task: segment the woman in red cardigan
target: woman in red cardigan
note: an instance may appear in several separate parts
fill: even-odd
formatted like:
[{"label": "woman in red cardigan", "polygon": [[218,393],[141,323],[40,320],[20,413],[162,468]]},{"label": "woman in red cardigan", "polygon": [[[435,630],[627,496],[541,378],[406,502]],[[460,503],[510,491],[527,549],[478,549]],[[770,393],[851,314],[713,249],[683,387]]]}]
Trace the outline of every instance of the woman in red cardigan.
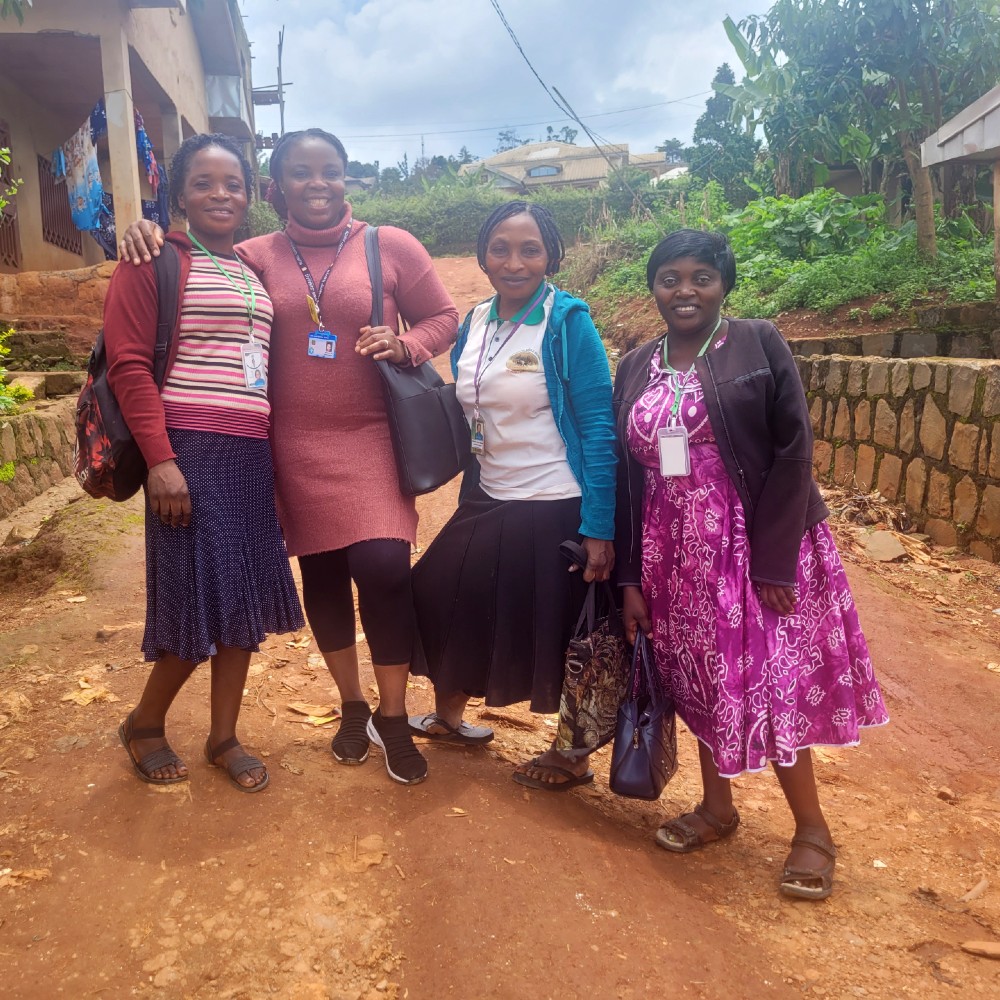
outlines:
[{"label": "woman in red cardigan", "polygon": [[211,658],[211,725],[204,752],[210,764],[225,768],[233,784],[243,792],[258,792],[270,779],[261,760],[245,752],[235,733],[251,654],[267,634],[298,629],[303,620],[275,510],[269,433],[270,411],[266,388],[273,305],[261,284],[233,253],[233,236],[245,219],[252,173],[238,146],[225,135],[201,135],[185,140],[172,160],[171,209],[188,220],[189,235],[170,234],[180,262],[179,303],[164,385],[157,387],[152,372],[158,308],[155,270],[121,263],[113,276],[103,309],[110,384],[148,467],[146,525],[147,612],[142,652],[154,665],[138,705],[121,724],[118,733],[140,780],[163,785],[187,780],[189,770],[165,740],[165,719],[170,706],[198,663]]},{"label": "woman in red cardigan", "polygon": [[[272,201],[285,223],[284,230],[246,241],[236,248],[270,293],[275,309],[270,396],[278,511],[290,554],[299,557],[305,609],[313,634],[342,698],[343,718],[330,748],[337,763],[359,766],[368,758],[370,741],[382,748],[390,778],[411,785],[426,779],[427,763],[413,743],[404,702],[415,628],[410,578],[410,553],[417,534],[415,501],[400,492],[380,379],[372,358],[417,366],[453,344],[459,317],[424,248],[411,234],[389,225],[378,229],[384,284],[384,327],[370,328],[371,290],[364,248],[365,223],[355,218],[345,198],[346,152],[338,139],[318,128],[284,135],[271,154]],[[352,580],[379,690],[379,706],[372,713],[359,674]],[[155,254],[162,235],[147,222],[129,226],[122,242],[122,254],[137,264]],[[410,329],[397,336],[404,318]]]}]

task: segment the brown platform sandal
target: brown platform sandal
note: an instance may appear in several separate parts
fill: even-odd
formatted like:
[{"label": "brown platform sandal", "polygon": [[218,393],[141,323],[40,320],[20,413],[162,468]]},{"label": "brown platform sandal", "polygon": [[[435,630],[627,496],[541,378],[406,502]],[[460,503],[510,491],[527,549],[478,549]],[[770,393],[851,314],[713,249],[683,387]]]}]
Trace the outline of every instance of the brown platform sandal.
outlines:
[{"label": "brown platform sandal", "polygon": [[[264,764],[259,758],[245,752],[227,764],[218,762],[219,756],[240,745],[239,739],[234,735],[213,749],[207,739],[205,747],[205,757],[212,766],[225,768],[232,784],[243,793],[254,793],[262,791],[269,783],[269,774]],[[254,769],[262,769],[265,773],[263,780],[254,785],[248,786],[244,785],[237,780],[240,776]]]},{"label": "brown platform sandal", "polygon": [[[797,835],[791,840],[792,846],[806,846],[820,853],[828,859],[826,864],[818,868],[795,867],[786,865],[783,871],[779,888],[782,894],[791,898],[811,900],[820,900],[828,898],[832,893],[837,851],[832,843],[818,835],[806,832]],[[820,885],[801,885],[803,881],[820,881]]]},{"label": "brown platform sandal", "polygon": [[152,776],[151,772],[171,765],[175,766],[179,765],[184,766],[182,761],[168,744],[137,759],[131,748],[130,743],[132,739],[156,739],[165,737],[165,730],[163,726],[140,729],[133,729],[132,719],[133,713],[130,713],[118,728],[118,735],[128,755],[136,775],[143,781],[151,784],[165,785],[188,781],[189,775],[181,775],[171,778],[157,778]]},{"label": "brown platform sandal", "polygon": [[[740,815],[734,806],[731,821],[724,823],[705,808],[703,803],[699,803],[692,813],[687,813],[667,823],[657,831],[655,839],[657,844],[667,850],[676,853],[689,853],[721,840],[726,839],[734,833],[740,824]],[[695,816],[699,818],[717,834],[716,839],[706,841],[696,828],[690,823],[689,818]]]}]

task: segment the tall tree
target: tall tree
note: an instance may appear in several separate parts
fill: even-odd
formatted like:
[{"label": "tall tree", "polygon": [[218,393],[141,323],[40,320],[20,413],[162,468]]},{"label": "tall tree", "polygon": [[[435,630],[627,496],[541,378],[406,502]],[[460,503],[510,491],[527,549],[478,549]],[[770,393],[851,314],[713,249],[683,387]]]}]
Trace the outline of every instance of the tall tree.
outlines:
[{"label": "tall tree", "polygon": [[516,128],[508,128],[500,131],[497,136],[497,144],[495,150],[496,153],[501,153],[532,142],[531,138],[525,139],[518,135]]},{"label": "tall tree", "polygon": [[674,138],[668,138],[654,148],[655,150],[664,153],[667,162],[676,163],[680,163],[684,161],[686,157],[686,150],[681,140]]},{"label": "tall tree", "polygon": [[736,207],[743,207],[754,194],[746,182],[753,172],[755,159],[761,143],[748,131],[733,120],[734,98],[720,91],[720,86],[734,85],[735,78],[729,65],[724,63],[718,69],[712,84],[716,92],[706,102],[705,110],[696,123],[693,134],[693,143],[689,153],[689,170],[692,175],[707,181],[714,180],[722,186],[727,200]]},{"label": "tall tree", "polygon": [[1000,10],[993,0],[778,0],[766,15],[748,17],[737,27],[727,18],[726,28],[747,74],[740,87],[727,89],[748,121],[762,126],[773,154],[789,156],[797,149],[817,150],[832,159],[838,147],[844,161],[857,162],[863,174],[880,157],[886,165],[898,156],[910,178],[920,251],[931,257],[936,251],[931,177],[920,161],[920,143],[946,120],[995,85],[1000,75]]}]

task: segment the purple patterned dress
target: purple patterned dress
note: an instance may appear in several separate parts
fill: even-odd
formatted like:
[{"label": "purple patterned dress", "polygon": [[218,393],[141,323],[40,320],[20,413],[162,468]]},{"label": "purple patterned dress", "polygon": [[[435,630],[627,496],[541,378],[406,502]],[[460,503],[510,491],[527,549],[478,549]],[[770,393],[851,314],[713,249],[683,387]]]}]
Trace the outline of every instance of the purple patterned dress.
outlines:
[{"label": "purple patterned dress", "polygon": [[651,362],[649,383],[629,414],[628,442],[631,455],[644,466],[642,591],[649,607],[657,667],[684,723],[710,751],[722,777],[764,769],[770,761],[792,766],[799,750],[817,745],[856,746],[861,727],[881,725],[889,720],[844,570],[828,525],[823,521],[804,533],[798,562],[796,611],[785,617],[762,605],[750,576],[750,555],[742,503],[727,473],[710,424],[699,379],[694,371],[681,376],[681,418],[689,433],[691,474],[682,478],[660,476],[656,429],[668,425],[675,395],[672,378],[656,352]]}]

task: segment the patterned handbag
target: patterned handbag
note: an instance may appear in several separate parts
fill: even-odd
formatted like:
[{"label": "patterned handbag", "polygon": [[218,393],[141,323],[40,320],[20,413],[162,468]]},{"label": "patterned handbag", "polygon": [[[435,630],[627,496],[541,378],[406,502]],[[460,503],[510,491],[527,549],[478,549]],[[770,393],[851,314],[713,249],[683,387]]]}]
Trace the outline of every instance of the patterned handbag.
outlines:
[{"label": "patterned handbag", "polygon": [[649,639],[639,631],[636,637],[628,686],[629,696],[623,701],[619,710],[610,770],[610,788],[616,795],[656,801],[677,768],[676,720],[673,699],[663,692],[653,667],[653,652]]},{"label": "patterned handbag", "polygon": [[[596,749],[608,743],[614,736],[619,707],[628,689],[629,669],[624,629],[611,586],[594,581],[589,586],[583,608],[567,648],[556,739],[556,749]],[[581,547],[573,543],[565,543],[560,549],[579,565],[586,565],[586,558]]]}]

